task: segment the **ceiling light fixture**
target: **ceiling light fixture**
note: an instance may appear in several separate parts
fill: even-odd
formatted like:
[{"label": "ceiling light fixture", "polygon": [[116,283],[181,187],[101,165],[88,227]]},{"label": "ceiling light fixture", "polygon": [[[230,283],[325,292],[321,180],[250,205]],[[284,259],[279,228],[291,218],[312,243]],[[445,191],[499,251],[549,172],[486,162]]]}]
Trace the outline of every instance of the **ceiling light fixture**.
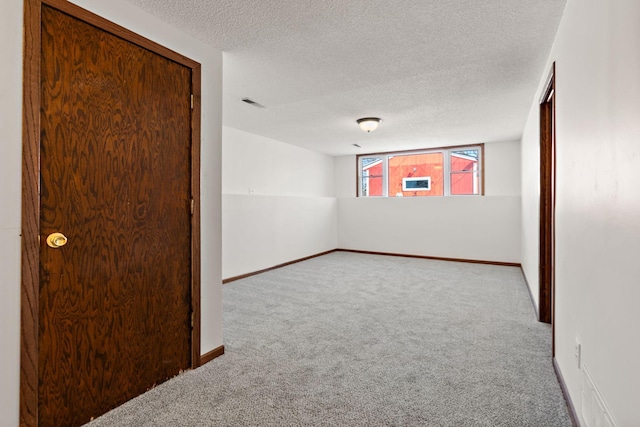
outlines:
[{"label": "ceiling light fixture", "polygon": [[362,118],[357,120],[357,122],[360,128],[364,131],[369,133],[377,128],[381,120],[380,118],[372,117],[368,117],[366,118]]}]

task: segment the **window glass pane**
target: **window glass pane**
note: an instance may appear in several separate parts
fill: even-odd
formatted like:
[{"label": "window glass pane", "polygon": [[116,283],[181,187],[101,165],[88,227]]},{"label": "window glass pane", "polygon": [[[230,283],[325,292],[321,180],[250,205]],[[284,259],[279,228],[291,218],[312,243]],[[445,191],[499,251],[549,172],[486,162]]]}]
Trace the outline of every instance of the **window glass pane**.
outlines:
[{"label": "window glass pane", "polygon": [[476,195],[480,193],[479,172],[479,149],[474,149],[470,150],[450,151],[451,191],[451,195]]},{"label": "window glass pane", "polygon": [[382,196],[383,180],[383,161],[382,157],[363,157],[361,160],[361,196]]},{"label": "window glass pane", "polygon": [[443,152],[433,153],[400,155],[390,156],[388,162],[388,193],[389,197],[397,197],[442,196],[444,192],[443,180],[444,174],[443,168],[444,162]]},{"label": "window glass pane", "polygon": [[460,172],[456,173],[451,173],[451,195],[475,195],[479,194],[479,176],[478,172]]}]

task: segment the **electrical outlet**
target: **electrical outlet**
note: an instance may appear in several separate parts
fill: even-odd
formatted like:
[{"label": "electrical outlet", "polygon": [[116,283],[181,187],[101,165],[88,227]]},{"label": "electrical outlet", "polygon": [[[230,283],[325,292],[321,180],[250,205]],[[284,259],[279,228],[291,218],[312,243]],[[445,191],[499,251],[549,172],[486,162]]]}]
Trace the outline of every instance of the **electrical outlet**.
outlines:
[{"label": "electrical outlet", "polygon": [[579,370],[581,367],[581,344],[577,337],[575,343],[574,350],[574,354],[576,365],[576,366]]}]

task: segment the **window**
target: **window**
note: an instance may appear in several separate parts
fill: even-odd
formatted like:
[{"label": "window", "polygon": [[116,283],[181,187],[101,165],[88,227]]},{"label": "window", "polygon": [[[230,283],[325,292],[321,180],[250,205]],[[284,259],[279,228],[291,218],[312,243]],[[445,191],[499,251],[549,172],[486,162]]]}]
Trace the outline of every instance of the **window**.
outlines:
[{"label": "window", "polygon": [[403,191],[431,191],[431,177],[408,177],[403,179]]},{"label": "window", "polygon": [[478,145],[420,150],[358,156],[358,196],[365,197],[410,197],[433,196],[483,195],[483,144]]},{"label": "window", "polygon": [[383,176],[382,171],[383,157],[362,157],[359,161],[362,173],[360,175],[361,187],[360,194],[363,196],[383,196]]}]

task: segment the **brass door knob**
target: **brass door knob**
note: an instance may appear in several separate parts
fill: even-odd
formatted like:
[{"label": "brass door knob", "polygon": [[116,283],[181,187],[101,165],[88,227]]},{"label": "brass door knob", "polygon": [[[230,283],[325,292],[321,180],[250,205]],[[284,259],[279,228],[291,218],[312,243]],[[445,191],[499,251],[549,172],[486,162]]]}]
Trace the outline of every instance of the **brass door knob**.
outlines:
[{"label": "brass door knob", "polygon": [[49,235],[46,240],[48,245],[49,246],[53,248],[59,248],[63,246],[67,243],[68,239],[61,233],[57,232]]}]

